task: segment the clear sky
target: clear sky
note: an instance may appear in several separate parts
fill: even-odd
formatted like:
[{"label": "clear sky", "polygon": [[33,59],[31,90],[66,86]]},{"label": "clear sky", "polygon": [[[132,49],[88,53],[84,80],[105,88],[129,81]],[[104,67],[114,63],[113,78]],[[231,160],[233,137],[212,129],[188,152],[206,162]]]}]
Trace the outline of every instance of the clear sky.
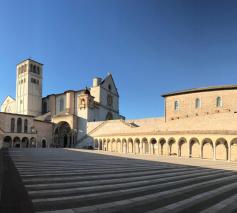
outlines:
[{"label": "clear sky", "polygon": [[0,0],[0,72],[1,76],[0,91],[0,103],[8,95],[15,97],[15,68],[17,63],[29,57],[44,64],[44,77],[43,94],[59,93],[69,89],[81,89],[92,84],[92,78],[96,76],[106,77],[108,71],[112,73],[120,94],[120,113],[129,118],[163,116],[163,99],[160,94],[176,90],[214,85],[237,84],[237,0],[231,0],[83,0]]}]

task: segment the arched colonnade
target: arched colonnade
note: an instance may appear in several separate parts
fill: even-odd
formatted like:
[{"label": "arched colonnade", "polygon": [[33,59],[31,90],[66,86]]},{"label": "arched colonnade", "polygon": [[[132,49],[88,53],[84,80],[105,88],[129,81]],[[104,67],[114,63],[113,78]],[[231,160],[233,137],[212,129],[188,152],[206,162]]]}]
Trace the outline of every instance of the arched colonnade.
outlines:
[{"label": "arched colonnade", "polygon": [[178,136],[170,137],[145,137],[94,137],[94,143],[95,149],[107,151],[112,152],[127,153],[136,154],[144,154],[163,156],[172,156],[188,158],[194,158],[209,159],[218,160],[233,161],[237,161],[237,137],[222,137],[218,136],[212,137],[208,136],[198,137],[193,136],[185,137],[176,137]]},{"label": "arched colonnade", "polygon": [[15,136],[13,137],[9,135],[10,136],[5,136],[2,141],[3,141],[3,147],[6,148],[47,148],[48,146],[47,140],[44,137],[41,141],[37,141],[36,137],[23,137]]}]

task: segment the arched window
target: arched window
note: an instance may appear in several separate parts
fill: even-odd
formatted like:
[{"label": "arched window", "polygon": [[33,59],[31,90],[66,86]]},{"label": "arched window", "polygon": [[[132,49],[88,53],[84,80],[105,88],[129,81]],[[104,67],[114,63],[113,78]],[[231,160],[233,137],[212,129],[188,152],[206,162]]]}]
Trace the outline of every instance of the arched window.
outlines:
[{"label": "arched window", "polygon": [[221,97],[217,97],[216,100],[216,107],[222,107],[222,101]]},{"label": "arched window", "polygon": [[195,103],[195,107],[196,109],[201,107],[201,102],[199,98],[196,98]]},{"label": "arched window", "polygon": [[21,133],[22,131],[22,120],[23,119],[19,118],[17,120],[17,133]]},{"label": "arched window", "polygon": [[61,113],[64,109],[64,99],[62,97],[60,100],[60,111]]},{"label": "arched window", "polygon": [[15,132],[15,118],[12,118],[11,121],[11,132]]},{"label": "arched window", "polygon": [[110,89],[111,91],[111,87],[112,88],[110,84],[108,86],[109,91]]},{"label": "arched window", "polygon": [[176,101],[174,103],[174,110],[177,111],[179,110],[179,103],[180,102]]},{"label": "arched window", "polygon": [[24,121],[24,133],[27,133],[28,131],[28,120],[26,118]]},{"label": "arched window", "polygon": [[106,120],[112,120],[113,118],[113,116],[111,112],[108,112],[106,118]]}]

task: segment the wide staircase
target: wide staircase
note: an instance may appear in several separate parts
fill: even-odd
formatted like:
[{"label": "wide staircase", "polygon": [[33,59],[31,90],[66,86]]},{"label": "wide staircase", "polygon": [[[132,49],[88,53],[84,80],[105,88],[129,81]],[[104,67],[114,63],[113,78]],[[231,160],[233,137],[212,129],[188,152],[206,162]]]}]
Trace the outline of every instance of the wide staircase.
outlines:
[{"label": "wide staircase", "polygon": [[23,182],[33,203],[36,212],[74,213],[85,212],[132,212],[136,213],[141,212],[185,212],[189,213],[200,212],[237,212],[237,172],[233,171],[183,165],[118,157],[86,152],[61,149],[13,149],[8,151],[12,159],[19,172]]}]

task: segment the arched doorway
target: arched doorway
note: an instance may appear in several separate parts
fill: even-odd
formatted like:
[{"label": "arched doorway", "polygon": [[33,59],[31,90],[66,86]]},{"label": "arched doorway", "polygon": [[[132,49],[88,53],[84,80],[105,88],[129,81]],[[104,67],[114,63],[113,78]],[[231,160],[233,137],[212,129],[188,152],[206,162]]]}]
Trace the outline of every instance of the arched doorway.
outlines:
[{"label": "arched doorway", "polygon": [[219,138],[221,139],[217,139],[216,144],[215,142],[216,146],[216,160],[228,160],[228,146],[227,141],[223,138]]},{"label": "arched doorway", "polygon": [[111,148],[112,152],[116,152],[116,141],[113,137],[112,142],[112,150]]},{"label": "arched doorway", "polygon": [[6,136],[5,138],[4,136],[3,143],[3,148],[11,148],[12,146],[12,138],[10,136]]},{"label": "arched doorway", "polygon": [[177,156],[177,150],[176,152],[177,149],[175,145],[175,139],[174,138],[170,138],[168,141],[168,145],[169,149],[168,148],[169,153],[167,153],[171,156]]},{"label": "arched doorway", "polygon": [[211,139],[207,138],[203,140],[202,145],[202,157],[205,159],[213,159],[213,143]]},{"label": "arched doorway", "polygon": [[126,139],[122,139],[122,151],[123,153],[127,153],[127,143]]},{"label": "arched doorway", "polygon": [[99,150],[102,150],[102,140],[100,138],[99,143]]},{"label": "arched doorway", "polygon": [[195,158],[200,158],[200,144],[197,138],[192,138],[190,141],[190,157]]},{"label": "arched doorway", "polygon": [[107,146],[106,139],[103,139],[103,150],[106,151],[107,151]]},{"label": "arched doorway", "polygon": [[166,140],[163,138],[162,137],[159,141],[160,150],[159,148],[160,152],[160,155],[167,155]]},{"label": "arched doorway", "polygon": [[47,143],[45,139],[43,139],[42,142],[42,148],[46,148],[47,147]]},{"label": "arched doorway", "polygon": [[24,148],[28,148],[29,146],[29,139],[25,137],[22,139],[22,143],[21,147]]},{"label": "arched doorway", "polygon": [[112,148],[111,143],[110,139],[109,138],[107,141],[107,151],[111,151],[111,146]]},{"label": "arched doorway", "polygon": [[140,141],[137,137],[135,140],[134,146],[135,150],[134,150],[136,154],[140,154]]},{"label": "arched doorway", "polygon": [[36,143],[36,138],[32,137],[30,140],[30,147],[35,148],[36,148],[37,144]]},{"label": "arched doorway", "polygon": [[121,152],[121,140],[119,139],[117,139],[117,147],[116,148],[117,152]]},{"label": "arched doorway", "polygon": [[15,137],[13,140],[13,147],[16,148],[20,148],[21,146],[21,141],[19,137]]},{"label": "arched doorway", "polygon": [[158,151],[157,142],[155,138],[153,138],[150,140],[151,148],[151,154],[154,154],[152,155],[157,154],[158,154]]},{"label": "arched doorway", "polygon": [[96,139],[94,139],[94,148],[97,149],[98,149],[99,145],[98,140]]},{"label": "arched doorway", "polygon": [[147,138],[143,138],[142,141],[143,154],[149,154],[149,144]]},{"label": "arched doorway", "polygon": [[128,141],[128,153],[133,153],[133,142],[132,138],[129,138]]},{"label": "arched doorway", "polygon": [[181,138],[179,141],[179,156],[182,157],[189,157],[189,150],[187,140],[185,138]]},{"label": "arched doorway", "polygon": [[54,131],[54,136],[55,140],[54,142],[56,147],[64,147],[62,148],[71,147],[72,145],[72,132],[70,126],[67,122],[63,121],[59,123],[58,123],[55,128]]}]

